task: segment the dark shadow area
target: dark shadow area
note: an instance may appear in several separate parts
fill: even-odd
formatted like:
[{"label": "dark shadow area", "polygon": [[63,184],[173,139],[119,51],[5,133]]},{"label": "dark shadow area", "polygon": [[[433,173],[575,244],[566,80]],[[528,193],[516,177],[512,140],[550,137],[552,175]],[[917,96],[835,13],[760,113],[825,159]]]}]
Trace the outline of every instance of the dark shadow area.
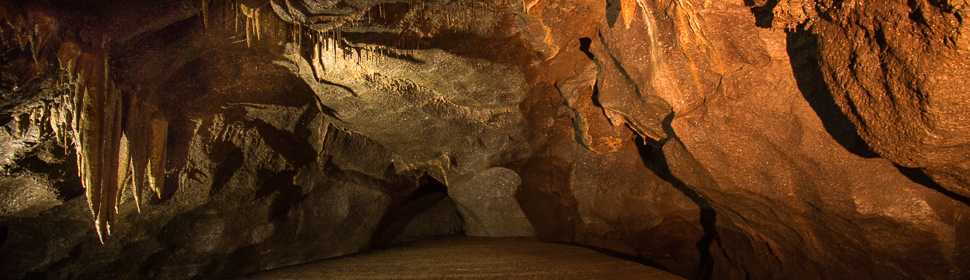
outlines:
[{"label": "dark shadow area", "polygon": [[365,14],[366,22],[373,24],[387,26],[393,26],[403,21],[412,8],[410,3],[399,2],[397,3],[393,2],[391,3],[383,3],[370,7]]},{"label": "dark shadow area", "polygon": [[[923,12],[921,5],[915,0],[908,0],[906,4],[910,7],[911,11],[908,16],[911,20],[925,26],[929,25]],[[929,1],[932,2],[934,1]]]},{"label": "dark shadow area", "polygon": [[[18,160],[16,168],[11,169],[12,172],[28,172],[38,174],[47,174],[58,197],[61,201],[66,201],[85,194],[85,190],[82,185],[77,168],[76,153],[75,149],[62,147],[62,146],[46,141],[39,145],[42,145],[29,153],[22,159]],[[64,160],[46,161],[41,158],[55,158]],[[42,156],[41,153],[50,153],[46,156]]]},{"label": "dark shadow area", "polygon": [[85,247],[81,246],[76,246],[64,257],[56,261],[51,263],[44,268],[47,270],[43,270],[27,272],[23,279],[59,279],[70,278],[58,273],[58,272],[72,265],[71,260],[81,258]]},{"label": "dark shadow area", "polygon": [[594,60],[595,60],[595,56],[590,51],[590,50],[592,39],[591,39],[587,37],[584,37],[579,39],[580,45],[580,49],[589,59]]},{"label": "dark shadow area", "polygon": [[604,107],[600,101],[599,100],[600,93],[599,88],[599,82],[597,81],[593,86],[593,91],[591,95],[592,103],[596,106],[602,108]]},{"label": "dark shadow area", "polygon": [[[56,79],[58,71],[56,63],[43,64],[43,54],[34,54],[29,47],[25,48],[21,47],[15,30],[5,20],[0,25],[0,74],[0,110],[0,125],[4,125],[13,120],[16,113],[11,111],[19,105],[42,96],[48,95],[48,84]],[[34,59],[35,55],[39,55],[41,60],[40,64]]]},{"label": "dark shadow area", "polygon": [[[195,133],[196,123],[192,120],[181,116],[174,118],[168,116],[169,123],[167,133],[167,139],[165,145],[165,163],[164,180],[159,197],[148,195],[148,201],[150,205],[155,205],[169,201],[177,192],[181,186],[180,182],[181,172],[171,172],[179,169],[187,164],[191,140]],[[189,174],[188,179],[192,179],[197,174],[197,170],[186,170]]]},{"label": "dark shadow area", "polygon": [[773,10],[781,0],[768,0],[765,4],[760,6],[755,6],[754,0],[745,0],[745,6],[753,6],[749,9],[755,17],[755,25],[762,28],[771,28],[774,18]]},{"label": "dark shadow area", "polygon": [[224,141],[219,143],[214,143],[211,152],[211,157],[216,165],[209,194],[211,197],[227,187],[229,182],[233,176],[242,166],[245,158],[242,150],[229,141]]},{"label": "dark shadow area", "polygon": [[700,207],[700,222],[704,234],[697,244],[697,249],[700,254],[700,261],[698,265],[698,275],[703,279],[708,280],[713,278],[714,260],[710,248],[714,240],[718,238],[716,226],[716,212],[712,207],[709,201],[672,174],[662,147],[669,141],[677,135],[670,125],[675,114],[671,113],[662,122],[664,131],[669,137],[658,141],[644,138],[638,134],[634,141],[645,166],[686,196]]},{"label": "dark shadow area", "polygon": [[418,187],[407,197],[405,201],[393,204],[388,208],[393,210],[387,211],[378,224],[370,243],[370,247],[378,247],[385,246],[392,243],[396,237],[400,235],[417,215],[430,209],[447,197],[447,186],[426,173],[418,180]]},{"label": "dark shadow area", "polygon": [[7,238],[9,230],[9,227],[5,226],[1,227],[0,228],[0,248],[1,248],[5,245]]},{"label": "dark shadow area", "polygon": [[905,176],[915,183],[919,184],[936,191],[954,200],[970,206],[970,199],[947,189],[936,182],[929,176],[924,173],[922,169],[905,167],[894,163],[894,166]]},{"label": "dark shadow area", "polygon": [[832,136],[834,140],[851,153],[864,158],[872,158],[879,157],[878,153],[873,152],[867,144],[859,135],[854,125],[835,102],[834,98],[825,81],[818,62],[820,58],[818,47],[817,37],[801,26],[796,30],[787,33],[787,50],[795,79],[800,92],[821,120],[824,128]]},{"label": "dark shadow area", "polygon": [[[577,202],[570,188],[573,163],[560,157],[537,157],[522,159],[501,165],[518,173],[522,181],[515,195],[517,201],[526,217],[536,231],[536,236],[539,240],[555,242],[571,242],[576,240],[577,223],[582,219],[578,211]],[[552,149],[555,147],[544,147],[544,149]]]},{"label": "dark shadow area", "polygon": [[419,186],[414,192],[409,200],[412,201],[416,200],[427,195],[440,192],[441,193],[447,194],[447,186],[425,173],[419,180]]},{"label": "dark shadow area", "polygon": [[642,257],[641,255],[632,255],[612,250],[587,245],[575,242],[555,242],[557,243],[586,248],[608,256],[629,261],[638,263],[655,268],[659,269],[672,274],[676,274],[665,266],[650,259]]},{"label": "dark shadow area", "polygon": [[622,10],[621,0],[606,0],[606,16],[608,25],[613,28]]},{"label": "dark shadow area", "polygon": [[286,170],[273,174],[271,170],[262,169],[258,173],[263,182],[261,188],[256,190],[253,201],[268,198],[274,193],[278,193],[270,205],[270,213],[269,217],[271,221],[286,222],[288,213],[293,206],[303,200],[305,196],[302,192],[302,188],[293,184],[293,179],[297,173],[296,171]]},{"label": "dark shadow area", "polygon": [[[314,148],[304,139],[310,132],[297,130],[296,132],[304,132],[299,135],[297,133],[279,129],[261,119],[250,119],[247,115],[246,109],[242,106],[233,106],[224,111],[225,117],[227,122],[238,122],[243,124],[247,128],[252,128],[256,130],[264,142],[274,151],[278,153],[291,162],[294,168],[299,168],[307,164],[316,160],[316,153]],[[306,119],[306,113],[301,118],[300,124],[304,125],[310,121]]]}]

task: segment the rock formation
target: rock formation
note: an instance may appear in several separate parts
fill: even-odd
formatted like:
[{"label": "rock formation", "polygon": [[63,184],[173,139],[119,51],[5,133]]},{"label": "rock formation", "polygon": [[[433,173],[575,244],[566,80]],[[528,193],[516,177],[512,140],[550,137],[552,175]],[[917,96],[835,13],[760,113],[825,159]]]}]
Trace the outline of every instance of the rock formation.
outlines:
[{"label": "rock formation", "polygon": [[431,0],[427,1],[353,0],[9,1],[0,1],[0,172],[0,269],[4,278],[164,279],[217,278],[344,255],[397,242],[461,232],[478,236],[532,235],[541,240],[577,244],[606,251],[692,279],[964,279],[970,277],[970,102],[964,1],[696,0]]}]

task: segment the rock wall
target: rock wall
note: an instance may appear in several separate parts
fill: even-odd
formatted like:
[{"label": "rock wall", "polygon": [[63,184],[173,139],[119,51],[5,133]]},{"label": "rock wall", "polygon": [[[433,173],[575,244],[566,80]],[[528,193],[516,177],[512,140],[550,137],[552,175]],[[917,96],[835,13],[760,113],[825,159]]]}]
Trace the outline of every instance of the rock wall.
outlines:
[{"label": "rock wall", "polygon": [[[592,247],[695,279],[962,279],[970,276],[970,170],[967,159],[968,105],[963,77],[967,70],[961,1],[695,1],[691,0],[551,1],[203,1],[66,3],[51,1],[3,4],[3,87],[2,176],[0,182],[0,262],[6,278],[213,278],[343,255],[394,242],[460,232],[489,236],[524,235]],[[91,181],[85,178],[98,166],[78,164],[78,159],[113,161],[118,155],[92,156],[77,132],[94,113],[66,105],[89,85],[75,82],[88,69],[102,69],[107,89],[116,88],[122,116],[148,109],[168,122],[164,142],[143,146],[165,152],[162,177],[119,176],[117,214],[93,216],[96,225],[109,225],[111,235],[99,242],[100,229],[92,227]],[[137,135],[137,119],[119,118],[120,136]],[[74,52],[83,67],[64,69],[64,49]],[[160,185],[141,193],[135,182],[148,178]],[[105,148],[121,140],[104,136]]]}]

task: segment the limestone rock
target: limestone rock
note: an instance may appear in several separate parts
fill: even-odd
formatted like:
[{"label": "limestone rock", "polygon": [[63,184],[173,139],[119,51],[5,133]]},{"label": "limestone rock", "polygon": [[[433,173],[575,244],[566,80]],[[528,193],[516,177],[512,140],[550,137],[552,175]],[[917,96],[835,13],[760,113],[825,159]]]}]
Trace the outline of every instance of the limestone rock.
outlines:
[{"label": "limestone rock", "polygon": [[62,204],[55,190],[49,187],[49,183],[30,176],[21,176],[19,177],[12,177],[0,178],[0,215],[5,216],[35,216],[46,210]]},{"label": "limestone rock", "polygon": [[[68,6],[56,1],[14,1],[0,6],[0,196],[0,279],[127,278],[150,279],[215,278],[343,255],[405,239],[455,233],[461,218],[467,235],[534,235],[541,240],[575,243],[662,268],[688,279],[966,279],[970,273],[970,227],[967,78],[966,1],[744,1],[656,0],[452,1],[387,2],[369,1],[249,0],[245,1],[83,1]],[[152,165],[160,186],[136,208],[131,188],[121,188],[112,236],[99,243],[81,181],[89,179],[73,151],[80,129],[100,121],[77,117],[78,80],[83,76],[114,87],[116,125],[136,127],[148,117],[165,121],[166,131],[145,144],[131,144],[137,158],[152,150],[165,157]],[[111,152],[83,154],[82,159],[103,161],[120,158]],[[79,75],[69,57],[84,60],[85,67],[104,71]],[[82,138],[88,140],[121,141],[107,136]]]},{"label": "limestone rock", "polygon": [[967,6],[961,1],[897,1],[883,5],[871,3],[840,8],[823,9],[810,30],[818,39],[820,70],[836,101],[874,151],[897,164],[911,168],[920,168],[948,190],[965,197],[970,197],[970,123],[970,97],[966,90],[970,76],[970,60],[967,47],[966,24],[960,20],[966,13]]},{"label": "limestone rock", "polygon": [[513,171],[502,167],[493,167],[479,173],[466,182],[457,184],[449,189],[449,195],[456,203],[464,221],[464,229],[466,234],[470,236],[505,237],[516,236],[533,236],[535,231],[520,207],[515,195],[522,181],[520,177]]}]

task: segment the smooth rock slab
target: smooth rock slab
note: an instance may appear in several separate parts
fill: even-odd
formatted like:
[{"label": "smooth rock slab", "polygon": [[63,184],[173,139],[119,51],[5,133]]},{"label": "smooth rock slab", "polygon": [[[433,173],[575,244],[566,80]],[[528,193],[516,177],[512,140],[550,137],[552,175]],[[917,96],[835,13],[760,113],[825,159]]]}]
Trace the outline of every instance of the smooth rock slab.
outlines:
[{"label": "smooth rock slab", "polygon": [[240,280],[245,279],[645,279],[684,279],[672,274],[633,262],[615,258],[582,247],[535,241],[529,238],[492,238],[453,236],[423,240],[391,247],[383,250],[261,272],[232,279]]},{"label": "smooth rock slab", "polygon": [[449,190],[449,195],[456,203],[464,221],[464,229],[466,234],[470,236],[493,237],[528,236],[535,236],[535,231],[522,210],[515,196],[516,192],[523,180],[512,170],[501,167],[493,167],[475,175],[469,182],[457,184]]}]

